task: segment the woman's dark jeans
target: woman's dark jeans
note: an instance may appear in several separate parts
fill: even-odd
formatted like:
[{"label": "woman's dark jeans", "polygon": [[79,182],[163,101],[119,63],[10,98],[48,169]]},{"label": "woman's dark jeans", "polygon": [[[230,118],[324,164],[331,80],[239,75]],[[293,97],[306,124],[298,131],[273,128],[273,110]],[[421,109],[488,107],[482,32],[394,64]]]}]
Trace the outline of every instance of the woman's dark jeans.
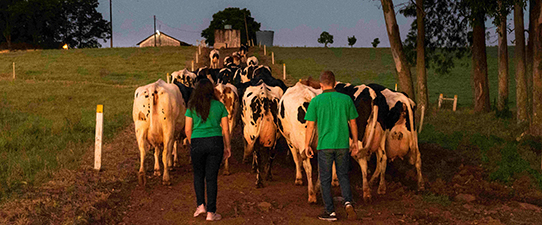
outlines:
[{"label": "woman's dark jeans", "polygon": [[223,136],[219,136],[217,137],[195,138],[191,139],[191,149],[190,153],[192,162],[194,179],[194,185],[197,201],[197,205],[205,204],[205,182],[207,185],[207,212],[216,212],[217,184],[217,178],[224,151]]}]

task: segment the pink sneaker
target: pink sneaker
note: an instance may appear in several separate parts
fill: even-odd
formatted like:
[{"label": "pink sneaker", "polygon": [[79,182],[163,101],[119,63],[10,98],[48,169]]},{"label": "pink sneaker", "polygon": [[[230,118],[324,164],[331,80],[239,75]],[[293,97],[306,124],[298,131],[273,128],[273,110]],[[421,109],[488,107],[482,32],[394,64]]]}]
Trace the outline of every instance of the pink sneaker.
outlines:
[{"label": "pink sneaker", "polygon": [[204,204],[200,204],[202,205],[199,205],[194,213],[194,217],[198,217],[200,214],[205,213],[206,213],[206,210]]},{"label": "pink sneaker", "polygon": [[207,215],[206,220],[209,221],[217,221],[222,219],[220,218],[222,218],[220,214],[208,212]]}]

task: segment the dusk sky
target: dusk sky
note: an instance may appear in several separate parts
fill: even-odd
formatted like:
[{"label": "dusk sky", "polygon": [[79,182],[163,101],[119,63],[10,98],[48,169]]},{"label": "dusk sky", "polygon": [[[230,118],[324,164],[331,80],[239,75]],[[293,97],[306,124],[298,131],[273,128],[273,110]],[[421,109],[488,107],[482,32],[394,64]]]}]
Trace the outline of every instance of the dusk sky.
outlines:
[{"label": "dusk sky", "polygon": [[[215,1],[206,0],[192,1],[162,0],[112,0],[113,10],[113,41],[114,47],[135,47],[137,43],[153,33],[153,15],[156,15],[157,21],[156,26],[158,30],[189,44],[195,44],[197,40],[202,40],[201,31],[209,26],[213,14],[226,8],[231,7],[246,8],[250,10],[254,19],[261,24],[261,30],[274,30],[274,45],[289,47],[293,46],[322,47],[317,41],[322,31],[327,31],[334,36],[334,43],[329,47],[347,47],[347,37],[354,35],[358,38],[354,47],[370,47],[374,38],[379,38],[381,42],[380,47],[389,47],[389,43],[380,1],[372,0],[304,0],[297,1],[285,0],[266,1],[256,0],[245,0]],[[395,0],[397,19],[403,41],[406,36],[413,18],[406,18],[397,12],[397,6],[408,0]],[[109,21],[109,0],[99,0],[98,11],[102,13],[104,19]],[[493,35],[487,43],[489,45],[496,45],[495,27],[488,21],[488,31]],[[109,39],[107,43],[102,43],[103,47],[110,47]],[[514,26],[510,16],[509,25]],[[513,33],[509,35],[509,40],[513,39]]]}]

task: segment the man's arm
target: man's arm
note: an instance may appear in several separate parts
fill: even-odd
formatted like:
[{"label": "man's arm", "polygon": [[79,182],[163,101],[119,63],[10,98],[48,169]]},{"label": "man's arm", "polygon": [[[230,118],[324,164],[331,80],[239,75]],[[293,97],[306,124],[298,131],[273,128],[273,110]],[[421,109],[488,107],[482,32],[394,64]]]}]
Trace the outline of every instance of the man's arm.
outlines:
[{"label": "man's arm", "polygon": [[352,119],[348,121],[348,125],[349,124],[352,136],[352,144],[350,149],[351,153],[351,156],[355,158],[358,153],[359,150],[358,145],[358,130],[357,126],[356,119]]},{"label": "man's arm", "polygon": [[306,133],[305,142],[305,153],[308,158],[312,158],[314,154],[314,153],[311,147],[311,143],[314,131],[314,126],[315,122],[313,121],[306,121],[307,123]]}]

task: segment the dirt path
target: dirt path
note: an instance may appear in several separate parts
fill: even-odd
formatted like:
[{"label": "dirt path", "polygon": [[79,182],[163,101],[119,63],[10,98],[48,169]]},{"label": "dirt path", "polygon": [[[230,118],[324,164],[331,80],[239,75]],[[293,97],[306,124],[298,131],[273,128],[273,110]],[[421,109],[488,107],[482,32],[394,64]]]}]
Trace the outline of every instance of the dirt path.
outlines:
[{"label": "dirt path", "polygon": [[[337,212],[341,223],[357,224],[361,221],[367,224],[536,224],[542,221],[542,211],[535,205],[509,200],[489,200],[486,195],[498,195],[499,191],[481,191],[478,195],[473,194],[475,200],[469,203],[461,200],[450,200],[446,197],[439,197],[431,192],[415,193],[415,182],[408,174],[412,171],[408,169],[403,173],[401,168],[396,169],[392,163],[387,177],[388,185],[388,193],[382,197],[375,194],[372,203],[364,203],[362,199],[361,176],[358,165],[354,162],[350,173],[354,199],[357,203],[358,221],[347,221],[344,210],[336,203]],[[232,175],[219,177],[219,186],[217,211],[223,215],[222,224],[329,224],[318,220],[317,215],[324,209],[320,196],[316,205],[307,204],[307,186],[294,186],[295,171],[293,160],[287,155],[284,143],[278,143],[282,150],[275,160],[273,171],[274,180],[265,182],[265,188],[255,189],[255,175],[251,171],[250,165],[242,164],[241,131],[237,128],[232,149],[234,153],[231,162]],[[146,188],[137,187],[131,190],[128,199],[124,199],[127,205],[123,220],[123,224],[191,224],[205,222],[204,217],[194,218],[192,216],[195,205],[195,195],[193,189],[191,166],[188,161],[189,153],[185,150],[182,154],[182,165],[172,173],[173,185],[168,187],[160,185],[160,178],[149,178]],[[477,170],[470,167],[462,167],[462,175],[455,175],[455,179],[468,178],[482,188],[493,188],[490,184],[477,179]],[[429,181],[428,189],[437,188],[439,192],[452,192],[460,187],[441,187],[438,181]],[[422,152],[442,150],[430,145],[422,145]],[[423,169],[427,178],[435,175],[428,169]],[[434,160],[427,160],[425,168],[432,168]],[[333,188],[334,196],[340,196],[340,188]],[[149,158],[147,168],[152,168],[152,158]],[[147,175],[152,177],[152,171],[148,170]],[[137,181],[130,182],[135,186]]]}]

